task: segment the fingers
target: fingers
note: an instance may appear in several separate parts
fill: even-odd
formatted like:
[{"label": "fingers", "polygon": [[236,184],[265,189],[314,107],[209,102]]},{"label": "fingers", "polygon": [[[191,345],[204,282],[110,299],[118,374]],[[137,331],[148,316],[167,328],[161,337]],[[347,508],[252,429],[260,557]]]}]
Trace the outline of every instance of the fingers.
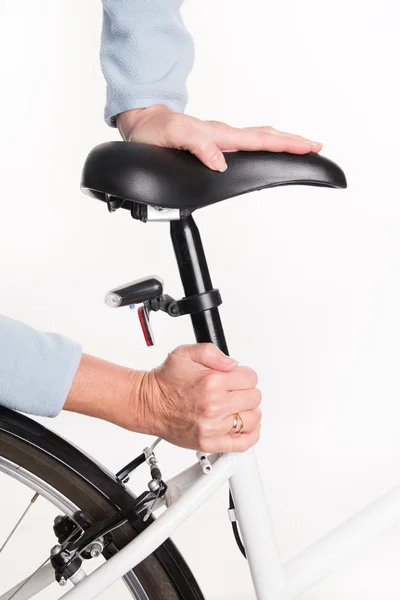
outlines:
[{"label": "fingers", "polygon": [[269,126],[265,127],[254,127],[248,128],[254,130],[260,130],[273,135],[288,138],[293,140],[299,142],[306,144],[312,144],[312,151],[318,152],[322,149],[323,145],[322,143],[314,141],[306,137],[279,130]]},{"label": "fingers", "polygon": [[254,128],[256,129],[239,130],[234,134],[240,149],[247,150],[265,150],[275,152],[307,153],[313,151],[318,151],[323,147],[316,145],[312,141],[285,134],[277,133],[273,133],[262,128]]},{"label": "fingers", "polygon": [[252,127],[251,129],[255,130],[259,129],[264,130],[268,133],[278,136],[283,136],[295,140],[299,142],[303,142],[306,144],[312,144],[312,151],[318,152],[322,149],[323,145],[322,143],[314,141],[308,138],[288,132],[278,130],[272,127]]},{"label": "fingers", "polygon": [[[228,168],[224,156],[213,137],[204,132],[202,126],[198,127],[193,120],[185,119],[179,127],[175,127],[169,141],[176,147],[187,149],[193,154],[202,162],[211,169],[222,172]],[[200,125],[203,122],[199,121]]]},{"label": "fingers", "polygon": [[226,399],[221,404],[221,411],[220,413],[221,417],[238,412],[252,410],[260,406],[262,399],[262,395],[260,389],[255,387],[256,388],[237,391],[232,391],[227,394]]},{"label": "fingers", "polygon": [[258,381],[258,377],[255,371],[249,367],[243,366],[238,366],[235,370],[230,372],[224,376],[224,385],[226,390],[234,391],[241,390],[249,390],[253,388],[257,385]]},{"label": "fingers", "polygon": [[233,417],[234,413],[239,413],[242,418],[244,426],[243,431],[250,432],[261,419],[261,410],[259,407],[261,403],[261,392],[257,387],[256,389],[237,392],[231,392],[227,398],[219,402],[210,401],[202,404],[197,414],[197,420],[201,429],[200,434],[206,437],[214,437],[218,435],[228,434],[231,430],[233,425]]},{"label": "fingers", "polygon": [[[197,421],[198,434],[196,447],[205,452],[241,452],[246,450],[257,442],[260,434],[261,410],[259,406],[261,402],[261,391],[257,388],[230,392],[224,401],[209,404],[206,414],[202,415]],[[231,433],[234,421],[233,414],[238,412],[243,422],[243,428],[241,433]],[[254,373],[251,369],[243,368],[250,373]]]},{"label": "fingers", "polygon": [[236,367],[233,371],[223,373],[211,370],[204,374],[201,380],[197,384],[197,391],[200,397],[196,406],[196,410],[199,417],[212,420],[224,417],[240,410],[249,410],[254,408],[260,404],[261,400],[261,393],[259,389],[255,387],[258,381],[257,373],[248,367]]},{"label": "fingers", "polygon": [[267,126],[240,128],[231,127],[225,123],[212,121],[213,122],[207,122],[213,133],[213,138],[221,150],[229,151],[246,150],[250,151],[263,150],[278,152],[288,152],[301,154],[311,152],[319,152],[322,148],[322,144],[306,138],[285,132],[282,132]]},{"label": "fingers", "polygon": [[[153,416],[153,433],[177,445],[209,452],[242,451],[256,443],[259,435],[261,392],[256,386],[258,380],[256,372],[248,367],[242,366],[219,350],[213,343],[180,346],[170,353],[162,365],[151,372],[146,380],[147,390],[144,397],[147,413]],[[234,412],[239,412],[243,422],[243,434],[231,434]],[[228,440],[234,436],[236,440]],[[150,403],[151,409],[147,410]]]},{"label": "fingers", "polygon": [[321,143],[267,126],[240,128],[232,127],[225,123],[218,121],[203,121],[194,117],[171,111],[162,105],[158,105],[144,109],[127,111],[119,116],[118,125],[125,139],[139,143],[147,143],[165,147],[180,149],[187,149],[212,170],[224,172],[227,168],[226,160],[223,151],[236,151],[240,150],[257,151],[286,152],[298,154],[303,154],[311,152],[318,152],[323,148]]},{"label": "fingers", "polygon": [[173,351],[172,354],[192,361],[210,369],[218,371],[230,371],[238,366],[238,362],[226,355],[213,343],[198,343],[200,344],[184,345],[180,346]]},{"label": "fingers", "polygon": [[224,453],[227,452],[244,452],[257,443],[260,437],[260,425],[256,429],[249,433],[235,434],[227,435],[219,437],[204,439],[199,450],[209,453],[218,452]]},{"label": "fingers", "polygon": [[286,136],[303,140],[310,143],[316,144],[319,142],[316,142],[310,139],[300,135],[291,133],[276,129],[274,127],[268,126],[255,126],[251,127],[248,127],[244,129],[257,130],[261,130],[271,134],[274,135]]},{"label": "fingers", "polygon": [[[245,433],[251,433],[259,427],[261,419],[261,410],[258,406],[252,410],[233,411],[233,413],[218,423],[214,430],[216,436],[221,436],[230,434],[233,424],[233,414],[237,411],[243,423],[243,427],[241,435]],[[230,435],[240,435],[238,434],[232,434]]]}]

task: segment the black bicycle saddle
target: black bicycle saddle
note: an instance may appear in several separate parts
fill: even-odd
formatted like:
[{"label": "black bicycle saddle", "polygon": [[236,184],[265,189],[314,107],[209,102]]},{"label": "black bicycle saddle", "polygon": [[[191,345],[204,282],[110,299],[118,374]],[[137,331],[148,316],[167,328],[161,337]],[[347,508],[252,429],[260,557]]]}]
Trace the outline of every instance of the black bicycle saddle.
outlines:
[{"label": "black bicycle saddle", "polygon": [[300,155],[262,151],[241,151],[224,153],[228,168],[225,172],[215,172],[204,165],[188,151],[164,148],[153,145],[122,142],[116,141],[101,144],[93,149],[88,156],[83,169],[81,185],[82,190],[89,195],[104,201],[115,200],[119,201],[118,206],[129,209],[136,203],[166,208],[178,208],[188,214],[194,210],[236,196],[249,192],[275,186],[300,184],[344,189],[347,185],[344,173],[340,167],[327,158],[315,153]]}]

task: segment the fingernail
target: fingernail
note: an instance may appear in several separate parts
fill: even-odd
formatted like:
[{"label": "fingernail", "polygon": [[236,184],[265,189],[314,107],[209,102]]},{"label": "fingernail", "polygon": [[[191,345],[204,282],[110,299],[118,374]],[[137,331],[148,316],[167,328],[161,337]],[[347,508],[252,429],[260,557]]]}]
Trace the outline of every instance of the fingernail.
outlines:
[{"label": "fingernail", "polygon": [[229,364],[236,363],[234,364],[238,365],[238,361],[237,361],[233,359],[229,356],[228,356],[223,353],[222,360],[224,363]]},{"label": "fingernail", "polygon": [[323,146],[323,144],[318,142],[312,142],[312,148],[315,150]]},{"label": "fingernail", "polygon": [[227,165],[224,156],[222,152],[218,152],[213,158],[211,162],[215,169],[221,172],[223,172],[227,170]]}]

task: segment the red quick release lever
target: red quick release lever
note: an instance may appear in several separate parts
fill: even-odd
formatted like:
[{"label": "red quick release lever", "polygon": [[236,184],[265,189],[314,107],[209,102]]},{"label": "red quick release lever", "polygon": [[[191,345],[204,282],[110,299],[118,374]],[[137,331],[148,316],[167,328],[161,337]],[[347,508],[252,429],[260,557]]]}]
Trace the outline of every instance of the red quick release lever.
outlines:
[{"label": "red quick release lever", "polygon": [[151,346],[154,345],[155,341],[153,333],[150,322],[149,310],[146,305],[144,305],[138,308],[138,315],[145,341],[147,346]]}]

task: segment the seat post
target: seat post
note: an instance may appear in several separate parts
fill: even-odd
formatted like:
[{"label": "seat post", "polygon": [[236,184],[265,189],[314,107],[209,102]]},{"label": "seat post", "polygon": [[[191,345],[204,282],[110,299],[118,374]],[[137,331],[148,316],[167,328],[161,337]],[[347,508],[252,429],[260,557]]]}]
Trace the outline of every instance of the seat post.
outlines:
[{"label": "seat post", "polygon": [[[191,214],[188,218],[175,221],[171,221],[171,237],[183,286],[186,296],[192,296],[212,290],[213,288],[209,271],[200,235],[198,228]],[[228,350],[218,308],[216,307],[191,315],[195,336],[197,342],[213,342],[227,355]]]}]

